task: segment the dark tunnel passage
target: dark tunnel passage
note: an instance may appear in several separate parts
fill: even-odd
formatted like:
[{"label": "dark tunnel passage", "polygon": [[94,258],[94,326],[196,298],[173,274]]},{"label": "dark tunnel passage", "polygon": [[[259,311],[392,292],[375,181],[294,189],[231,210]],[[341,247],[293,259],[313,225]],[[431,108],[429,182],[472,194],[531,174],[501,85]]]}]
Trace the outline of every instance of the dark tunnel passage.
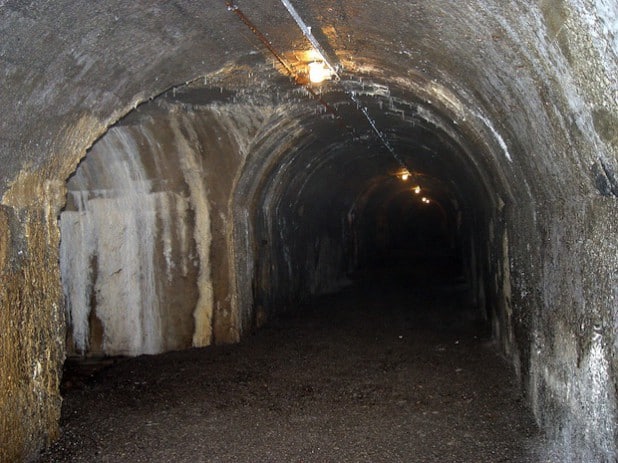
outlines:
[{"label": "dark tunnel passage", "polygon": [[[487,220],[497,214],[477,166],[471,166],[465,154],[473,146],[455,126],[450,134],[441,126],[412,113],[391,125],[392,111],[400,111],[401,101],[368,92],[364,99],[379,125],[387,131],[406,167],[372,136],[368,119],[357,117],[358,109],[339,94],[338,119],[315,112],[311,101],[300,100],[282,116],[282,110],[257,106],[255,93],[230,100],[232,92],[192,84],[169,92],[135,110],[99,139],[68,181],[67,204],[60,217],[60,262],[70,318],[64,381],[63,437],[40,461],[84,461],[102,456],[120,461],[164,460],[193,461],[201,451],[209,455],[203,461],[270,460],[408,461],[414,454],[421,460],[534,461],[541,441],[531,415],[522,405],[511,367],[497,355],[497,344],[490,344],[493,314],[480,293],[493,282],[481,282],[498,264],[485,255]],[[201,409],[192,426],[205,426],[203,420],[214,420],[222,427],[219,439],[204,429],[206,444],[189,443],[172,429],[185,426],[188,408]],[[279,443],[261,444],[250,423],[286,437]],[[244,169],[233,157],[249,132],[253,140]],[[228,302],[229,312],[220,309],[225,293],[247,291],[243,306]],[[185,350],[234,341],[246,337],[237,348]],[[143,428],[144,423],[160,423],[175,439]],[[93,416],[89,410],[95,397],[105,397],[105,405]],[[239,431],[251,442],[240,452]],[[337,445],[316,432],[336,435]],[[410,438],[412,434],[431,432],[434,437]],[[380,432],[380,428],[396,427],[400,432]],[[231,455],[220,439],[237,449]],[[219,420],[234,422],[233,432]],[[329,98],[327,85],[321,96]]]},{"label": "dark tunnel passage", "polygon": [[[501,267],[499,255],[488,256],[488,233],[500,235],[495,198],[478,165],[472,165],[468,152],[491,149],[468,141],[464,133],[438,113],[427,116],[411,103],[365,84],[362,100],[369,118],[359,117],[358,103],[350,100],[337,83],[321,88],[322,96],[338,108],[336,116],[318,112],[312,99],[299,99],[290,106],[284,93],[266,106],[260,100],[265,89],[253,92],[251,83],[235,76],[212,87],[199,83],[177,88],[144,105],[125,118],[98,141],[69,180],[67,205],[60,217],[61,238],[60,261],[69,316],[68,351],[84,356],[153,354],[169,350],[235,341],[277,313],[293,309],[317,296],[334,292],[348,285],[355,275],[368,274],[374,270],[409,273],[411,287],[440,276],[467,283],[470,301],[477,306],[479,318],[488,319],[486,299],[497,296],[483,292],[494,283],[482,281]],[[383,143],[372,133],[372,123],[389,133],[392,145]],[[272,77],[278,87],[295,93],[294,84]],[[248,160],[243,167],[238,149]]]},{"label": "dark tunnel passage", "polygon": [[405,265],[408,261],[413,267],[415,260],[435,261],[448,264],[445,272],[464,275],[461,260],[461,247],[464,240],[458,227],[457,211],[448,197],[443,198],[414,182],[407,183],[407,180],[399,180],[403,185],[392,182],[373,194],[366,202],[362,218],[355,219],[360,223],[357,238],[358,242],[360,265],[380,264]]},{"label": "dark tunnel passage", "polygon": [[618,180],[617,12],[610,0],[465,1],[241,0],[237,2],[52,0],[45,2],[0,1],[0,70],[2,74],[0,139],[0,461],[197,461],[285,461],[452,461],[615,462],[618,427]]}]

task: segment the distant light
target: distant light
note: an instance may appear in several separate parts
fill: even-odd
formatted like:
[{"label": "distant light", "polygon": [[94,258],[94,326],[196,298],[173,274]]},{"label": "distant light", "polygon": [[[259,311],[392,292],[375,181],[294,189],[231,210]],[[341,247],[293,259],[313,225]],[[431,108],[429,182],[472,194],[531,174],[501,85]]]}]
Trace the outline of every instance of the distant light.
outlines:
[{"label": "distant light", "polygon": [[426,197],[422,197],[421,200],[423,203],[428,204],[431,202],[430,199],[429,199]]},{"label": "distant light", "polygon": [[406,169],[401,169],[397,174],[398,177],[403,181],[407,181],[410,177],[411,176],[410,172]]},{"label": "distant light", "polygon": [[324,62],[320,61],[313,61],[308,64],[308,68],[309,78],[310,82],[315,84],[323,82],[323,81],[331,78],[331,72]]},{"label": "distant light", "polygon": [[418,186],[415,186],[412,190],[416,195],[417,193],[417,195],[421,193],[421,187],[417,185]]}]

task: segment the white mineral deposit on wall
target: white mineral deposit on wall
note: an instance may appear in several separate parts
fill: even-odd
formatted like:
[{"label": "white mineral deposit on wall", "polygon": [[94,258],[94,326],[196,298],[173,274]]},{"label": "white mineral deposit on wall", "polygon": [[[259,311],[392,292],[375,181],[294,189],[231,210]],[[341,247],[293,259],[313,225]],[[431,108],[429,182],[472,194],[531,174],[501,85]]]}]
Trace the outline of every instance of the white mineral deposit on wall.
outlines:
[{"label": "white mineral deposit on wall", "polygon": [[[172,177],[176,173],[161,159],[168,154],[160,151],[156,138],[147,128],[117,127],[109,131],[94,147],[69,183],[68,207],[61,215],[60,223],[62,240],[60,261],[68,318],[75,349],[78,353],[88,353],[91,348],[91,323],[95,317],[101,325],[103,333],[102,352],[108,355],[134,355],[159,353],[171,348],[210,344],[212,297],[209,266],[210,230],[208,205],[200,167],[193,150],[178,131],[180,151],[174,154],[189,191],[185,193]],[[173,294],[175,278],[186,278],[198,261],[200,265],[198,288],[200,296],[197,307],[179,307],[178,297]],[[187,339],[186,329],[178,329],[175,325],[195,327],[194,341]],[[194,240],[197,244],[197,257],[192,250]]]}]

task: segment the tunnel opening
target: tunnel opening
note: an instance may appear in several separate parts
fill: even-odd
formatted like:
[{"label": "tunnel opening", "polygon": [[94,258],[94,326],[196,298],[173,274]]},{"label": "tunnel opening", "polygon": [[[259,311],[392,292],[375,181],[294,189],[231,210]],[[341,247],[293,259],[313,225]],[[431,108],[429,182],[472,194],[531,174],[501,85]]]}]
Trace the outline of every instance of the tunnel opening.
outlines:
[{"label": "tunnel opening", "polygon": [[[500,250],[491,249],[500,232],[500,212],[504,204],[500,175],[483,173],[495,160],[500,144],[483,135],[487,127],[466,123],[467,116],[453,94],[418,75],[403,88],[400,83],[352,79],[320,89],[320,98],[337,111],[330,114],[307,94],[298,98],[298,89],[254,55],[231,69],[178,86],[131,112],[97,141],[68,182],[67,204],[61,215],[61,264],[69,327],[67,341],[69,353],[92,356],[149,354],[236,341],[274,315],[345,287],[352,281],[377,272],[388,273],[412,287],[439,282],[466,286],[467,307],[475,307],[476,317],[494,325],[494,335],[500,335],[495,274],[503,279]],[[242,73],[248,68],[271,77],[256,86],[257,76]],[[390,138],[391,148],[375,132],[376,127]]]},{"label": "tunnel opening", "polygon": [[[460,130],[451,118],[447,124],[437,109],[427,109],[427,97],[397,96],[397,87],[364,81],[361,96],[365,111],[375,116],[379,126],[384,127],[406,164],[404,179],[400,164],[376,138],[366,120],[358,116],[358,106],[336,92],[323,94],[339,110],[339,121],[313,115],[301,119],[309,136],[290,149],[283,161],[263,173],[260,181],[247,179],[255,199],[250,212],[251,229],[239,225],[244,247],[255,253],[251,258],[256,264],[250,300],[255,300],[258,309],[291,307],[314,296],[335,291],[348,284],[350,278],[378,270],[399,269],[399,277],[409,272],[408,286],[421,285],[429,279],[442,279],[468,286],[468,296],[480,319],[487,321],[495,317],[503,273],[495,277],[495,268],[504,269],[500,256],[504,249],[491,250],[502,231],[500,215],[510,192],[500,185],[500,169],[490,175],[482,173],[482,164],[495,162],[496,154],[486,154],[495,148],[478,142],[478,128],[468,126]],[[261,151],[278,153],[280,140],[256,146],[256,158],[261,159]],[[465,136],[466,129],[476,134],[472,143]],[[341,120],[345,127],[347,135],[341,135]],[[238,186],[244,188],[242,176]],[[354,82],[345,84],[355,89]]]},{"label": "tunnel opening", "polygon": [[[501,176],[482,174],[482,163],[493,162],[477,126],[465,125],[466,115],[452,113],[458,104],[452,94],[417,75],[407,91],[391,83],[350,80],[321,90],[323,99],[338,110],[333,116],[308,96],[297,97],[298,89],[254,56],[249,68],[271,76],[257,85],[244,60],[235,68],[176,87],[127,115],[96,143],[69,182],[68,202],[61,218],[61,264],[69,324],[68,352],[95,355],[137,355],[235,341],[275,314],[346,286],[352,277],[378,269],[398,269],[400,276],[407,274],[409,285],[420,285],[432,279],[445,278],[468,285],[471,305],[478,308],[479,318],[489,321],[493,315],[486,302],[496,298],[491,292],[493,268],[503,269],[499,254],[488,255],[498,229],[495,208],[504,206],[499,194],[489,192]],[[402,157],[406,167],[372,131],[372,124],[382,127]],[[359,102],[373,119],[363,118]],[[358,101],[350,101],[349,92],[358,93]]]},{"label": "tunnel opening", "polygon": [[[465,146],[445,135],[440,127],[414,119],[397,128],[387,115],[378,120],[399,144],[398,150],[409,163],[409,178],[403,179],[401,167],[348,108],[356,130],[343,132],[334,119],[306,105],[255,101],[255,94],[240,98],[233,90],[188,85],[163,95],[125,117],[94,145],[68,183],[68,202],[61,218],[61,266],[70,315],[69,352],[82,359],[70,358],[65,367],[63,419],[65,436],[97,433],[96,443],[70,447],[65,439],[44,456],[42,461],[77,461],[93,451],[123,460],[143,454],[145,445],[154,459],[165,459],[175,452],[190,460],[191,452],[233,459],[241,450],[249,462],[270,454],[274,460],[340,457],[342,461],[404,460],[408,455],[425,455],[436,460],[474,458],[492,462],[499,453],[524,461],[537,439],[536,426],[519,399],[517,380],[491,340],[494,267],[504,268],[498,251],[488,249],[500,232],[492,198],[481,175],[468,165]],[[139,440],[119,437],[127,422]],[[166,439],[154,438],[158,426],[166,427]],[[367,96],[373,111],[385,104]],[[204,439],[185,440],[197,428]],[[111,448],[110,441],[123,442],[120,450]],[[507,413],[488,416],[499,408]]]}]

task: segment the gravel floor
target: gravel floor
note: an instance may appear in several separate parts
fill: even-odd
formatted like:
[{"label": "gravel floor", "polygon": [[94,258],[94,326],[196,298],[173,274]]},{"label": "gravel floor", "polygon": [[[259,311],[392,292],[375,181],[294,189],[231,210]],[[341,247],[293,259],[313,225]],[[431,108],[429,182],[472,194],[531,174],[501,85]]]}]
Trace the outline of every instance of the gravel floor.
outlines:
[{"label": "gravel floor", "polygon": [[511,370],[497,354],[484,329],[466,317],[462,286],[426,281],[421,287],[409,288],[409,281],[383,275],[366,279],[338,294],[321,298],[297,313],[276,320],[240,344],[128,359],[107,359],[105,363],[66,363],[61,440],[40,458],[40,462],[493,462],[534,462],[541,438],[519,393]]}]

